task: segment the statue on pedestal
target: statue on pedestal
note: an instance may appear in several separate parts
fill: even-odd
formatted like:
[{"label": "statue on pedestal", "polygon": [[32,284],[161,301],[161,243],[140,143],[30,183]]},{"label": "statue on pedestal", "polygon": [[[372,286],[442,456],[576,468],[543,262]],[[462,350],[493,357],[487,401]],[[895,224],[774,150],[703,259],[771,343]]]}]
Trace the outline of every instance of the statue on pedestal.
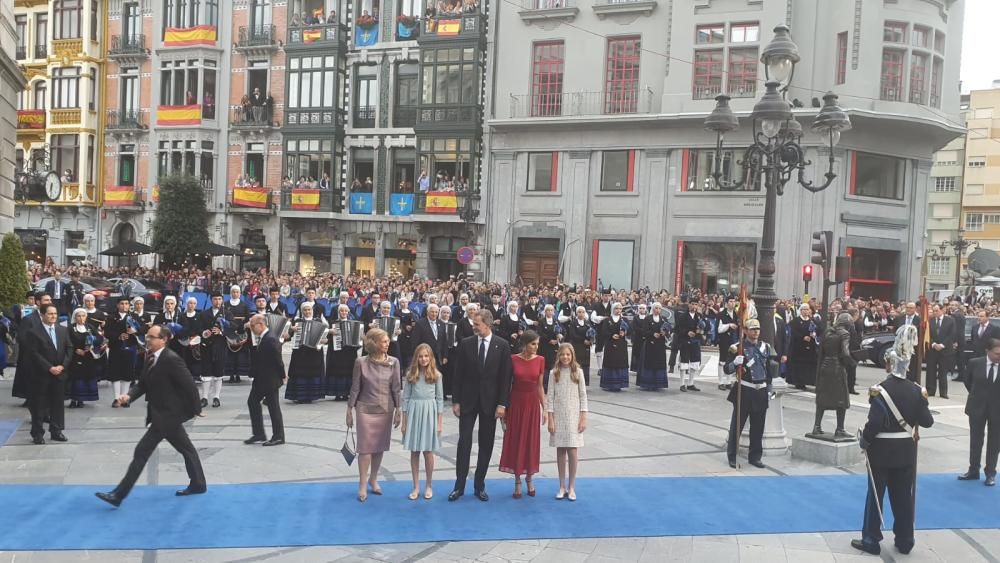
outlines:
[{"label": "statue on pedestal", "polygon": [[[854,441],[854,437],[844,430],[846,411],[850,406],[847,368],[857,365],[849,352],[850,332],[853,321],[850,313],[840,313],[832,327],[828,326],[821,339],[819,346],[819,363],[816,380],[816,411],[814,427],[807,437],[836,442]],[[837,424],[835,432],[831,435],[822,430],[822,420],[826,410],[836,410]]]}]

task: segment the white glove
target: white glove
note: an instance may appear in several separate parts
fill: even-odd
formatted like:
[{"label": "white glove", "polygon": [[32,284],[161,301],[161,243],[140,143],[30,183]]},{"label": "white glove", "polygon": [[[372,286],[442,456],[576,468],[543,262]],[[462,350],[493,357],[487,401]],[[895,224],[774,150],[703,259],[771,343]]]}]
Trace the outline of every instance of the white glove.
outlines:
[{"label": "white glove", "polygon": [[736,367],[737,366],[743,365],[744,361],[744,356],[740,355],[739,355],[734,358],[733,363]]}]

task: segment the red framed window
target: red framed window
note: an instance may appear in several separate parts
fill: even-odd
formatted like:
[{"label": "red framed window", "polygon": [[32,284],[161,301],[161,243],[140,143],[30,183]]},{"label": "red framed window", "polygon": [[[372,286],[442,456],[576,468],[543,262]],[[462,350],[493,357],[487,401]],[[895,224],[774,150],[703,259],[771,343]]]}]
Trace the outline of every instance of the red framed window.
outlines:
[{"label": "red framed window", "polygon": [[725,24],[711,24],[709,25],[696,26],[696,34],[695,43],[700,45],[715,44],[721,44],[725,42]]},{"label": "red framed window", "polygon": [[916,53],[911,53],[909,101],[910,103],[925,104],[926,102],[928,70],[928,56]]},{"label": "red framed window", "polygon": [[881,74],[880,99],[890,101],[902,101],[903,71],[903,64],[905,52],[886,48],[883,52]]},{"label": "red framed window", "polygon": [[847,54],[848,50],[848,32],[842,32],[837,35],[837,55],[835,71],[835,84],[839,85],[846,83]]},{"label": "red framed window", "polygon": [[622,38],[609,38],[607,46],[605,84],[605,113],[632,113],[636,111],[637,107],[640,67],[640,37],[624,37]]},{"label": "red framed window", "polygon": [[758,51],[755,47],[747,49],[729,49],[729,68],[727,89],[730,96],[734,98],[741,97],[754,97],[756,92],[758,64]]},{"label": "red framed window", "polygon": [[911,36],[911,43],[913,46],[925,48],[930,48],[931,35],[932,33],[929,28],[921,26],[914,26]]},{"label": "red framed window", "polygon": [[884,24],[883,41],[891,43],[900,43],[905,44],[907,37],[907,24],[904,22],[900,22],[886,21]]},{"label": "red framed window", "polygon": [[929,102],[932,107],[940,107],[941,103],[941,95],[943,64],[943,59],[935,58],[933,62],[930,87],[930,100]]},{"label": "red framed window", "polygon": [[724,63],[724,51],[720,49],[714,50],[695,50],[693,95],[694,99],[709,99],[713,98],[721,93]]},{"label": "red framed window", "polygon": [[546,41],[533,44],[531,104],[531,116],[561,116],[564,67],[564,43],[560,41]]}]

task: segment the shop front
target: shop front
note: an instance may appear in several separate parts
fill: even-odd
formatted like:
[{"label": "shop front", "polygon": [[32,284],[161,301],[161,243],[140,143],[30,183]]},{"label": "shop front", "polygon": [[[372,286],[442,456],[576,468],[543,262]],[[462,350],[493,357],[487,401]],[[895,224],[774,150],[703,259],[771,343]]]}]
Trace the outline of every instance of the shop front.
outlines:
[{"label": "shop front", "polygon": [[846,294],[854,297],[866,299],[896,300],[898,292],[899,259],[900,255],[899,251],[854,247],[848,247],[845,252],[851,259],[850,275],[844,290]]},{"label": "shop front", "polygon": [[749,290],[753,290],[756,270],[757,247],[755,243],[720,241],[677,241],[676,271],[674,293],[683,293],[698,289],[703,293],[738,293],[741,285],[746,284]]},{"label": "shop front", "polygon": [[330,234],[323,232],[303,232],[299,234],[298,255],[298,272],[303,275],[309,275],[331,271],[331,251],[333,240]]}]

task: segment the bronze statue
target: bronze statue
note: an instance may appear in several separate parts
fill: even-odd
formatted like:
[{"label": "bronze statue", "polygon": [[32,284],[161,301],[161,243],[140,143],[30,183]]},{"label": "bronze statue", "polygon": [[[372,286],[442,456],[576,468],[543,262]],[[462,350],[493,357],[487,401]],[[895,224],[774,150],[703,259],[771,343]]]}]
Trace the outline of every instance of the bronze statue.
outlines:
[{"label": "bronze statue", "polygon": [[[816,413],[813,431],[806,436],[829,441],[851,441],[855,438],[844,430],[846,411],[850,406],[848,386],[847,368],[857,365],[849,352],[850,332],[853,328],[853,322],[850,313],[841,313],[836,319],[835,325],[827,327],[819,346],[819,364],[816,382]],[[822,419],[826,410],[836,410],[837,426],[833,435],[825,433],[821,427]]]}]

